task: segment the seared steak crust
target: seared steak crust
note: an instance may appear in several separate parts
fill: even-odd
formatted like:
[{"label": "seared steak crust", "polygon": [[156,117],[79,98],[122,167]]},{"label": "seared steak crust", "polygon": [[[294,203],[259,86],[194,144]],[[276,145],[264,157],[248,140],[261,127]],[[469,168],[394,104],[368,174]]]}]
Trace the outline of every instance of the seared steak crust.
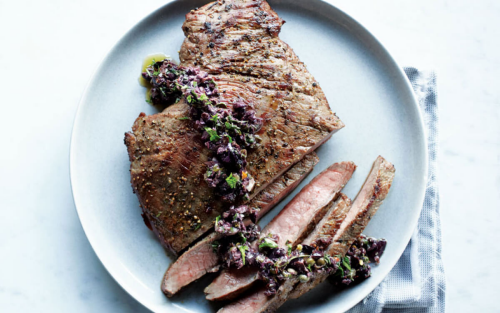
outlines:
[{"label": "seared steak crust", "polygon": [[[344,125],[330,109],[324,94],[318,84],[289,46],[277,37],[283,22],[264,0],[228,0],[211,3],[188,14],[183,27],[186,38],[180,50],[181,65],[199,67],[214,77],[223,101],[230,107],[236,98],[253,105],[258,116],[264,119],[264,124],[259,134],[262,139],[260,147],[248,152],[248,171],[256,181],[256,187],[250,196],[254,196],[307,154],[315,149]],[[182,100],[161,113],[149,116],[141,114],[134,124],[131,132],[124,135],[131,163],[131,183],[143,209],[143,215],[164,246],[177,254],[212,227],[214,218],[229,206],[220,202],[203,178],[210,152],[202,146],[199,133],[192,128],[190,120],[178,120],[188,115],[189,106]]]}]

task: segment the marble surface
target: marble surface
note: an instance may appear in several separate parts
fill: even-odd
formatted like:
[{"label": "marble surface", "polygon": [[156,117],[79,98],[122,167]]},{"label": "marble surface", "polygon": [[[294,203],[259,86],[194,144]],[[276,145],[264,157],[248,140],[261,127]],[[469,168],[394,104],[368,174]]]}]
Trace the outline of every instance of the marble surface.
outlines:
[{"label": "marble surface", "polygon": [[[122,35],[145,15],[164,3],[158,0],[121,2],[114,0],[60,1],[0,1],[0,53],[2,122],[0,128],[3,137],[0,158],[0,312],[7,312],[148,312],[117,285],[98,260],[88,242],[78,220],[72,198],[69,177],[69,148],[72,125],[78,102],[93,71],[110,48]],[[498,310],[494,295],[500,290],[500,278],[494,269],[500,256],[500,246],[492,243],[500,215],[500,97],[497,91],[500,72],[500,22],[500,2],[492,0],[476,1],[469,0],[439,1],[340,0],[333,2],[366,26],[388,49],[400,64],[437,70],[440,113],[440,139],[439,168],[445,268],[447,276],[447,306],[449,312],[492,312]]]}]

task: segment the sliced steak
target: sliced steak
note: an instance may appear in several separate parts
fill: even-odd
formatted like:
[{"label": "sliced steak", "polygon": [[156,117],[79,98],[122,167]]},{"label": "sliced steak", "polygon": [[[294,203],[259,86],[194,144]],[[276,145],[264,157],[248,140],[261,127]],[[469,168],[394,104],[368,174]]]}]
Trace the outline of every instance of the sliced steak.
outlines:
[{"label": "sliced steak", "polygon": [[[261,287],[242,298],[222,308],[218,313],[246,313],[261,312],[273,310],[275,306],[285,302],[281,299],[284,295],[288,295],[293,289],[297,283],[295,278],[286,280],[283,285],[279,288],[275,297],[269,297],[265,295],[265,287]],[[343,194],[335,201],[330,203],[328,212],[316,227],[314,231],[303,241],[303,244],[307,244],[319,239],[326,237],[333,238],[340,226],[341,222],[349,210],[351,202],[351,200]]]},{"label": "sliced steak", "polygon": [[[261,239],[271,233],[279,235],[278,245],[284,246],[287,241],[291,242],[293,246],[299,243],[313,230],[315,226],[323,217],[327,211],[329,202],[336,198],[340,191],[351,177],[356,167],[353,162],[341,162],[332,165],[317,176],[294,197],[283,209],[261,232]],[[258,273],[257,269],[249,268],[245,270],[230,269],[224,270],[205,290],[207,300],[223,300],[232,299],[251,286],[257,279]]]},{"label": "sliced steak", "polygon": [[[169,268],[166,272],[162,284],[162,290],[168,297],[172,296],[185,286],[211,272],[218,272],[220,265],[220,260],[216,253],[213,252],[212,245],[213,241],[220,239],[220,234],[213,232],[181,255]],[[279,178],[250,201],[249,206],[261,209],[257,217],[259,219],[291,192],[312,170],[319,161],[316,153],[312,152],[286,172],[283,176]]]},{"label": "sliced steak", "polygon": [[[344,256],[354,241],[363,231],[386,197],[392,184],[395,174],[395,167],[380,155],[375,161],[371,170],[365,182],[352,204],[351,208],[341,226],[334,239],[332,244],[328,247],[326,253],[332,255],[339,255]],[[328,275],[321,273],[307,283],[303,284],[299,284],[290,296],[290,298],[297,298],[308,291],[312,289],[326,279]]]},{"label": "sliced steak", "polygon": [[[359,236],[378,209],[387,195],[391,186],[394,176],[395,170],[393,165],[380,156],[376,160],[371,171],[364,184],[350,208],[344,220],[337,230],[332,243],[324,253],[332,255],[344,255],[357,237]],[[276,294],[272,297],[265,297],[263,288],[257,291],[248,295],[244,298],[225,307],[219,311],[224,313],[235,312],[241,313],[274,312],[284,303],[291,298],[296,298],[310,290],[325,280],[329,276],[324,271],[316,274],[306,283],[300,283],[297,278],[287,279],[283,285],[281,285]]]},{"label": "sliced steak", "polygon": [[[257,116],[263,119],[263,126],[259,134],[261,141],[259,147],[248,152],[247,169],[257,184],[249,197],[255,196],[290,167],[327,140],[344,125],[331,110],[324,94],[319,85],[290,47],[278,38],[283,22],[264,0],[228,0],[209,4],[187,14],[183,28],[186,38],[180,50],[181,65],[198,67],[212,76],[217,83],[221,99],[230,109],[236,100],[254,105]],[[222,203],[203,179],[207,168],[205,162],[210,158],[210,151],[203,146],[198,132],[191,126],[191,121],[179,119],[189,115],[189,105],[182,100],[158,114],[147,116],[141,114],[125,138],[131,165],[131,183],[142,208],[144,218],[165,247],[177,254],[212,228],[215,217],[227,209],[229,204]]]}]

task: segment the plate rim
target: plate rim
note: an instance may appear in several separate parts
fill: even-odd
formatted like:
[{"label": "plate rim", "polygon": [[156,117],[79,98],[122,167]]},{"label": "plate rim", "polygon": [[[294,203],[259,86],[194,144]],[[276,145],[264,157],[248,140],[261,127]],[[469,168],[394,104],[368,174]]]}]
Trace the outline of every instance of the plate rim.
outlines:
[{"label": "plate rim", "polygon": [[[75,155],[76,137],[78,132],[81,127],[81,111],[87,99],[89,90],[96,79],[98,74],[105,65],[105,61],[113,50],[140,24],[173,3],[182,0],[167,0],[166,2],[143,17],[126,30],[120,37],[106,52],[94,70],[84,89],[76,110],[71,135],[69,153],[69,168],[71,191],[78,218],[85,235],[95,254],[103,266],[110,275],[118,284],[122,289],[147,309],[154,312],[157,305],[146,301],[133,290],[129,289],[112,267],[110,263],[105,261],[95,244],[90,238],[81,216],[80,210],[78,205],[77,194],[75,187],[77,179],[74,168],[76,167],[74,159]],[[361,31],[376,44],[385,57],[387,62],[391,63],[404,83],[405,87],[410,91],[410,97],[418,112],[418,127],[422,134],[422,143],[425,156],[423,160],[423,187],[419,196],[420,209],[414,213],[419,217],[413,218],[413,222],[408,228],[413,232],[418,224],[425,198],[426,188],[428,181],[429,158],[428,149],[428,136],[423,113],[410,81],[403,69],[376,36],[351,15],[332,3],[332,0],[316,0],[330,6]],[[343,312],[349,310],[365,298],[375,289],[376,289],[392,270],[405,250],[412,236],[410,235],[406,241],[405,247],[402,251],[398,251],[399,257],[387,262],[391,262],[386,273],[379,277],[367,294],[360,293],[353,297],[353,301],[344,301],[345,305],[339,304],[338,308]]]}]

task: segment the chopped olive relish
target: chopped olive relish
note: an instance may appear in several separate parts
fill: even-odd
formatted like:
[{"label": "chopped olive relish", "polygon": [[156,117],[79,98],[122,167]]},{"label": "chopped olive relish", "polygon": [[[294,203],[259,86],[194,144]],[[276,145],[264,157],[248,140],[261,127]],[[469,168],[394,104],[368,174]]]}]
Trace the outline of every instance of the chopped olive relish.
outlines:
[{"label": "chopped olive relish", "polygon": [[206,147],[215,153],[212,160],[208,162],[208,169],[205,175],[205,180],[211,188],[215,188],[217,194],[225,201],[230,203],[248,199],[248,194],[254,187],[255,181],[246,170],[247,149],[257,148],[260,139],[256,133],[262,128],[262,120],[256,116],[252,103],[247,103],[242,99],[238,99],[228,105],[221,101],[216,82],[206,73],[197,68],[179,66],[169,59],[157,62],[153,61],[141,75],[151,85],[150,96],[150,102],[155,105],[168,106],[184,98],[190,107],[190,116],[178,118],[182,120],[191,120],[195,128],[201,132]]},{"label": "chopped olive relish", "polygon": [[232,267],[239,269],[245,266],[255,267],[259,269],[259,279],[266,283],[266,295],[270,296],[275,294],[282,283],[288,278],[295,277],[300,283],[308,282],[317,272],[326,272],[332,274],[334,285],[348,285],[368,278],[371,274],[370,262],[378,263],[386,245],[386,240],[371,238],[361,235],[352,245],[345,256],[331,256],[324,252],[331,243],[331,239],[320,238],[309,245],[297,245],[293,250],[292,243],[286,242],[286,248],[280,248],[278,244],[279,239],[278,235],[269,234],[251,246],[251,242],[260,237],[260,230],[256,224],[245,225],[243,217],[255,214],[248,206],[241,206],[236,208],[232,207],[221,216],[217,217],[215,225],[215,231],[223,235],[221,240],[212,242],[213,249],[220,257],[224,266],[228,268]]},{"label": "chopped olive relish", "polygon": [[387,244],[386,239],[376,239],[371,237],[367,237],[362,234],[353,244],[349,249],[339,266],[339,270],[331,278],[332,283],[340,287],[344,287],[353,283],[357,283],[371,276],[371,268],[369,264],[374,261],[377,265],[380,261],[380,257],[383,253]]}]

